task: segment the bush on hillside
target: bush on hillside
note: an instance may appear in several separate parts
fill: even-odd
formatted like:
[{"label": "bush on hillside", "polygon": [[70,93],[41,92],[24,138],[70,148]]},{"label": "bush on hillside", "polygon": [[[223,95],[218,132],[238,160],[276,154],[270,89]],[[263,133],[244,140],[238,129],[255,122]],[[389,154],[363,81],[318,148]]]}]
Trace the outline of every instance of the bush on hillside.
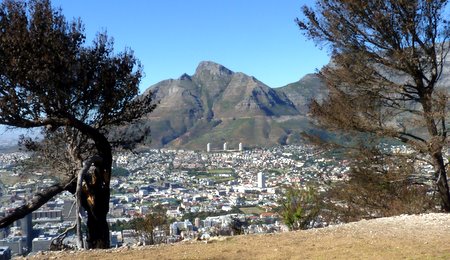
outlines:
[{"label": "bush on hillside", "polygon": [[435,211],[438,206],[438,201],[435,195],[432,184],[432,180],[425,178],[417,160],[412,159],[414,156],[402,154],[392,154],[384,153],[376,149],[366,149],[365,151],[361,151],[355,159],[349,173],[348,179],[343,182],[332,184],[324,196],[327,211],[326,219],[330,222],[346,222],[369,218],[386,217],[403,214],[417,214],[427,212]]},{"label": "bush on hillside", "polygon": [[314,226],[318,217],[321,207],[321,203],[317,191],[311,186],[305,188],[295,185],[286,187],[282,198],[279,202],[280,205],[279,212],[282,217],[284,222],[290,230],[294,230],[305,229],[310,228]]}]

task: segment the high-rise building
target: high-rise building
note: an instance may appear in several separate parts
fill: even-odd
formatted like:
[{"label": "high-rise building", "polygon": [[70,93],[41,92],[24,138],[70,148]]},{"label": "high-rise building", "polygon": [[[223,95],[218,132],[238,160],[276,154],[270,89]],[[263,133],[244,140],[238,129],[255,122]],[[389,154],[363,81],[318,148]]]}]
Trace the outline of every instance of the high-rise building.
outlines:
[{"label": "high-rise building", "polygon": [[227,151],[227,145],[226,141],[223,145],[223,150],[226,151]]},{"label": "high-rise building", "polygon": [[196,217],[198,218],[195,218],[194,222],[196,227],[199,228],[201,227],[201,222],[200,218]]},{"label": "high-rise building", "polygon": [[176,235],[180,235],[181,231],[181,230],[186,231],[188,232],[193,230],[193,226],[191,222],[188,220],[184,220],[186,221],[177,222],[173,222],[170,226],[170,235],[174,236]]},{"label": "high-rise building", "polygon": [[258,188],[264,188],[266,187],[265,182],[265,177],[263,173],[264,172],[258,172],[257,177],[257,182]]},{"label": "high-rise building", "polygon": [[211,144],[209,143],[207,143],[207,151],[208,153],[211,152]]},{"label": "high-rise building", "polygon": [[21,230],[21,234],[26,237],[26,247],[30,250],[32,246],[33,232],[32,218],[32,214],[29,214],[24,217],[24,218],[17,220],[14,222],[14,226],[19,227]]},{"label": "high-rise building", "polygon": [[239,151],[243,151],[243,147],[242,143],[239,143]]}]

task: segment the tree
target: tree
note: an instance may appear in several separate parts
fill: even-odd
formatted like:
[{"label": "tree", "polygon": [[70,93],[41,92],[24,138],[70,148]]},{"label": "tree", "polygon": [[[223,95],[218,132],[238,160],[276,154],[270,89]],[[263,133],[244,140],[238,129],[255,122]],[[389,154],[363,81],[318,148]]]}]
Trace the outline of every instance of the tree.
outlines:
[{"label": "tree", "polygon": [[168,231],[169,223],[164,208],[160,206],[156,206],[153,210],[154,211],[147,214],[142,218],[135,219],[135,229],[140,237],[144,238],[144,243],[151,245],[156,244],[163,242],[160,238],[156,240],[155,232],[158,229]]},{"label": "tree", "polygon": [[117,54],[113,53],[113,43],[105,33],[98,34],[91,47],[86,44],[83,26],[79,19],[69,23],[59,10],[53,9],[49,0],[32,0],[28,1],[4,0],[0,6],[0,124],[22,128],[40,128],[43,132],[44,140],[37,143],[24,138],[24,145],[42,155],[36,159],[42,159],[56,171],[61,171],[60,178],[61,182],[35,194],[31,201],[12,212],[0,220],[0,227],[6,227],[14,221],[37,209],[54,196],[65,190],[77,195],[79,202],[87,212],[87,248],[109,248],[109,230],[106,218],[109,206],[112,157],[112,148],[111,141],[120,141],[118,137],[108,134],[110,130],[122,124],[136,120],[154,108],[151,102],[151,96],[138,96],[138,86],[142,73],[141,66],[130,49]]},{"label": "tree", "polygon": [[366,145],[365,149],[357,149],[352,157],[356,160],[351,165],[346,181],[341,181],[330,184],[323,197],[323,202],[326,209],[322,211],[322,216],[328,223],[337,222],[337,223],[355,221],[362,219],[393,216],[403,214],[419,214],[436,210],[438,202],[435,196],[430,196],[430,178],[421,174],[421,168],[417,167],[420,163],[415,154],[406,154],[398,152],[392,153],[388,153],[376,147],[371,147]]},{"label": "tree", "polygon": [[284,222],[288,227],[291,230],[305,229],[313,227],[318,216],[321,208],[319,197],[316,191],[310,186],[304,189],[300,187],[296,186],[288,186],[285,191],[280,201],[280,206],[279,212],[282,217]]},{"label": "tree", "polygon": [[394,0],[372,1],[322,0],[316,2],[315,8],[303,7],[304,18],[297,20],[298,25],[306,36],[331,49],[332,62],[320,72],[330,91],[329,96],[324,102],[312,102],[311,111],[321,125],[330,129],[352,133],[360,133],[381,139],[398,140],[417,152],[420,158],[433,167],[435,186],[438,192],[443,210],[450,212],[450,196],[443,153],[444,148],[448,146],[448,133],[449,87],[443,79],[445,62],[450,47],[448,40],[450,33],[448,21],[443,18],[448,1],[433,1],[423,0],[401,1]]}]

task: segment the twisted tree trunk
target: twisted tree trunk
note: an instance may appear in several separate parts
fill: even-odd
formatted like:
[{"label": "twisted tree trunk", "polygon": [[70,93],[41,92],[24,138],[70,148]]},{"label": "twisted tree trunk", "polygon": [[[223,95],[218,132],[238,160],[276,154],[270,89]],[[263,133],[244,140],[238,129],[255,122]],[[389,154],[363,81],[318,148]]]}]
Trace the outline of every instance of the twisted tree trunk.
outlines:
[{"label": "twisted tree trunk", "polygon": [[444,115],[441,119],[442,125],[440,132],[437,126],[437,122],[435,118],[436,115],[435,108],[433,108],[433,97],[432,99],[433,88],[427,88],[421,98],[421,104],[423,108],[423,115],[427,130],[430,137],[428,144],[429,154],[431,156],[434,172],[435,184],[441,200],[441,209],[446,212],[450,212],[450,193],[442,151],[444,147],[447,137],[445,121],[445,110],[440,112]]},{"label": "twisted tree trunk", "polygon": [[90,176],[87,180],[85,187],[82,194],[82,202],[87,210],[87,226],[88,230],[87,237],[87,248],[110,248],[109,229],[107,221],[107,216],[109,209],[110,192],[109,185],[109,177],[111,173],[111,165],[104,162],[105,161],[102,157],[103,162],[99,165],[97,165],[93,176]]},{"label": "twisted tree trunk", "polygon": [[450,195],[448,183],[447,175],[443,158],[442,153],[443,152],[438,152],[432,155],[432,160],[434,168],[435,175],[435,179],[437,190],[439,194],[441,201],[441,206],[442,210],[446,212],[450,212]]},{"label": "twisted tree trunk", "polygon": [[92,164],[95,166],[94,173],[82,174],[80,182],[84,182],[81,189],[81,193],[79,197],[81,204],[87,213],[87,248],[110,248],[109,227],[107,221],[107,215],[109,211],[110,189],[110,181],[112,165],[112,151],[111,146],[105,135],[98,130],[74,118],[70,118],[70,124],[84,134],[88,136],[94,141],[97,152],[97,155],[88,159],[83,167],[87,173]]},{"label": "twisted tree trunk", "polygon": [[88,182],[91,179],[88,174],[90,169],[93,164],[102,164],[102,158],[98,156],[93,156],[85,161],[83,164],[83,168],[79,171],[77,179],[76,194],[75,192],[76,198],[76,203],[77,207],[76,212],[76,222],[77,244],[77,249],[81,249],[85,248],[83,244],[82,225],[81,210],[82,212],[82,201],[83,183],[84,181]]}]

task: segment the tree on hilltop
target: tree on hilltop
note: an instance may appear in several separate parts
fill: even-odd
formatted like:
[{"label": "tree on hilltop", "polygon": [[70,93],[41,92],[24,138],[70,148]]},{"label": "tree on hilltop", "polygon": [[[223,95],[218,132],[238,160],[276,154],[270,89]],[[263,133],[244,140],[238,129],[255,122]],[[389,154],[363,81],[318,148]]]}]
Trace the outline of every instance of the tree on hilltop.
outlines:
[{"label": "tree on hilltop", "polygon": [[449,89],[448,82],[442,80],[445,73],[446,60],[450,47],[448,40],[450,35],[449,22],[444,19],[448,1],[410,0],[359,1],[339,0],[318,0],[314,8],[303,6],[303,18],[296,21],[304,34],[317,43],[330,48],[333,61],[320,72],[330,91],[329,97],[323,102],[312,102],[311,111],[321,125],[330,129],[353,133],[363,133],[373,137],[398,140],[414,150],[418,156],[433,168],[433,180],[444,211],[450,212],[450,196],[447,178],[447,171],[442,151],[448,146],[448,133]]},{"label": "tree on hilltop", "polygon": [[61,171],[60,178],[61,182],[35,194],[31,200],[24,205],[14,210],[0,220],[0,227],[5,227],[35,210],[59,193],[66,191],[76,194],[87,213],[87,248],[109,248],[109,229],[106,219],[109,205],[112,158],[112,139],[120,139],[107,133],[112,127],[134,121],[155,108],[151,103],[151,95],[138,97],[138,86],[142,73],[141,66],[130,49],[117,54],[113,52],[113,43],[105,33],[98,34],[91,47],[86,44],[83,25],[79,19],[69,23],[59,10],[53,9],[49,0],[5,0],[0,5],[0,124],[21,128],[42,128],[44,140],[38,143],[24,139],[23,143],[30,149],[39,152],[53,171]]},{"label": "tree on hilltop", "polygon": [[158,230],[167,233],[169,229],[169,220],[166,215],[166,210],[161,205],[157,205],[152,208],[152,211],[146,214],[142,217],[136,218],[134,220],[134,229],[136,230],[140,240],[146,245],[152,245],[157,244],[164,243],[163,237],[157,236],[156,233]]}]

